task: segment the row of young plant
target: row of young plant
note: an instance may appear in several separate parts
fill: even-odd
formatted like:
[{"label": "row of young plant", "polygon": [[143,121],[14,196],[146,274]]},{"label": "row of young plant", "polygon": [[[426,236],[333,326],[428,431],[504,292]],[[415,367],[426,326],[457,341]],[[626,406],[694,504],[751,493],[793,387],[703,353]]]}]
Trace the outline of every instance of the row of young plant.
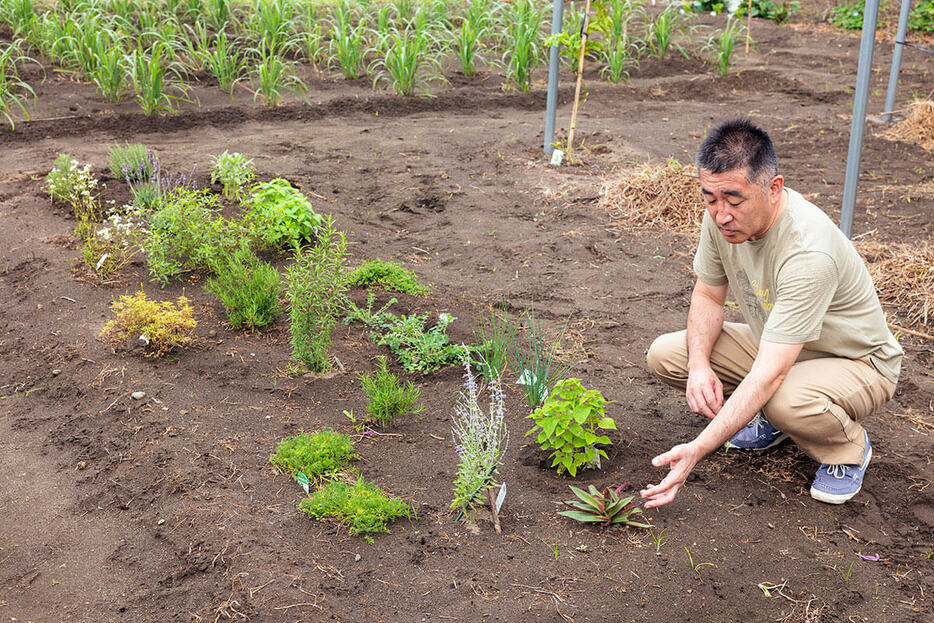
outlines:
[{"label": "row of young plant", "polygon": [[[405,372],[424,374],[448,365],[466,365],[465,389],[455,408],[453,433],[459,458],[452,507],[466,514],[484,501],[508,445],[502,380],[509,369],[523,389],[533,423],[530,432],[558,472],[576,476],[580,470],[599,466],[610,439],[600,431],[616,429],[613,419],[605,415],[606,400],[595,390],[586,390],[576,378],[563,378],[569,370],[557,355],[562,335],[547,341],[531,307],[516,320],[494,310],[479,324],[474,344],[452,344],[445,330],[456,318],[443,312],[430,328],[427,315],[393,313],[394,297],[376,310],[373,287],[418,296],[430,290],[411,272],[392,262],[375,259],[352,269],[345,268],[346,242],[330,216],[317,215],[303,194],[283,179],[255,183],[252,162],[240,154],[224,153],[212,158],[211,182],[221,187],[225,199],[242,204],[241,215],[224,219],[219,210],[221,197],[207,189],[197,190],[195,174],[172,176],[165,173],[156,152],[136,143],[110,147],[110,171],[129,185],[134,202],[119,208],[102,201],[103,189],[89,167],[61,154],[45,180],[52,199],[69,203],[76,218],[75,232],[84,264],[103,281],[112,278],[136,253],[143,253],[152,279],[162,285],[193,270],[208,274],[205,287],[222,301],[231,325],[261,329],[280,315],[283,290],[288,304],[294,372],[323,371],[332,363],[327,351],[335,322],[362,324],[375,344],[386,346]],[[141,341],[148,356],[163,356],[189,344],[197,322],[187,297],[172,301],[152,301],[141,291],[119,297],[112,305],[113,317],[101,332],[120,344],[129,339]],[[386,427],[398,418],[420,412],[420,390],[410,381],[404,383],[389,370],[388,358],[382,356],[374,373],[357,377],[367,398],[366,416],[345,413],[357,430],[365,434],[369,426]],[[582,509],[577,501],[568,516],[619,523],[638,511],[631,498],[619,498],[616,489],[587,494],[574,489],[604,511]],[[348,476],[317,491],[333,505],[338,497],[379,496],[370,484]],[[292,255],[282,288],[280,272],[256,252],[290,250]],[[486,414],[478,403],[480,391],[471,369],[475,367],[490,386],[491,405]],[[365,304],[357,306],[345,293],[352,286],[370,287]],[[303,448],[315,440],[299,434],[282,448]],[[328,514],[309,500],[302,507],[311,514]],[[321,475],[318,470],[301,468],[298,472],[313,480]],[[390,505],[405,516],[395,501]]]},{"label": "row of young plant", "polygon": [[[13,43],[0,49],[0,109],[11,123],[14,107],[27,116],[25,105],[33,92],[18,70],[34,56],[48,59],[79,78],[94,84],[103,98],[116,103],[132,95],[147,115],[173,110],[179,100],[189,100],[191,78],[209,72],[224,92],[231,93],[240,84],[270,108],[278,105],[286,92],[304,97],[307,87],[298,74],[301,61],[317,69],[338,70],[347,79],[370,79],[400,95],[427,94],[432,83],[445,81],[445,65],[454,59],[461,72],[469,77],[484,67],[503,71],[519,91],[530,90],[534,72],[546,63],[548,45],[561,43],[566,64],[576,69],[584,14],[572,1],[566,10],[563,35],[546,38],[546,6],[533,0],[467,0],[459,3],[446,0],[394,0],[390,3],[342,1],[332,6],[288,0],[233,4],[225,0],[157,3],[140,0],[74,0],[57,3],[40,13],[30,0],[0,0],[0,20],[13,31]],[[687,42],[696,28],[692,15],[675,2],[653,16],[644,0],[599,0],[592,11],[586,55],[609,81],[619,82],[647,56],[663,60],[671,48],[687,57]],[[725,28],[711,34],[703,48],[714,50],[718,69],[725,74],[742,25],[730,18]]]}]

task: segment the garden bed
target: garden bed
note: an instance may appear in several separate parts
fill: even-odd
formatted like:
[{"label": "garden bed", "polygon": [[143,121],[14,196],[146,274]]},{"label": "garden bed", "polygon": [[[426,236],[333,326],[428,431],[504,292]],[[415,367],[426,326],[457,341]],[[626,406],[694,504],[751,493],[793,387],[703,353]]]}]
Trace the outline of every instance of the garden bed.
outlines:
[{"label": "garden bed", "polygon": [[[817,503],[806,493],[817,465],[789,444],[756,456],[718,452],[702,463],[674,503],[646,514],[654,529],[585,527],[556,513],[574,486],[632,484],[630,492],[661,478],[650,457],[696,435],[704,422],[689,413],[681,396],[650,378],[643,356],[655,335],[685,326],[694,238],[662,229],[631,229],[601,204],[600,190],[625,172],[690,159],[705,130],[723,116],[748,113],[772,134],[787,184],[839,217],[859,37],[756,22],[756,46],[743,72],[722,77],[700,60],[646,61],[627,84],[613,85],[588,76],[577,136],[583,139],[578,166],[551,168],[541,152],[544,94],[540,69],[528,94],[505,90],[501,73],[454,78],[430,100],[371,92],[370,85],[315,75],[309,103],[291,100],[269,111],[253,103],[251,94],[209,95],[170,116],[145,117],[133,104],[106,105],[89,85],[63,80],[48,67],[32,117],[0,132],[0,384],[0,615],[6,621],[541,621],[928,621],[934,587],[934,475],[929,450],[934,428],[934,346],[916,334],[900,336],[907,354],[896,398],[865,422],[875,453],[861,494],[840,508]],[[61,151],[87,164],[109,186],[105,197],[128,202],[127,187],[107,171],[107,148],[125,140],[154,147],[171,171],[197,170],[208,187],[208,157],[229,149],[253,157],[260,180],[285,177],[346,232],[351,266],[378,257],[403,263],[433,288],[424,296],[397,295],[399,313],[452,314],[451,341],[468,343],[491,303],[519,310],[531,305],[550,332],[569,322],[562,348],[575,376],[613,402],[605,407],[618,426],[601,470],[586,470],[573,479],[555,474],[527,432],[529,410],[512,374],[506,376],[506,419],[511,441],[498,477],[509,485],[501,514],[502,534],[480,513],[475,528],[455,521],[449,508],[457,463],[450,427],[463,373],[456,365],[423,375],[407,373],[391,357],[390,370],[420,387],[422,411],[365,435],[343,413],[367,411],[357,374],[374,372],[387,349],[373,344],[360,326],[337,325],[330,351],[344,366],[329,374],[291,375],[288,315],[255,332],[228,328],[221,303],[204,291],[204,274],[191,273],[160,290],[139,256],[103,286],[77,260],[71,211],[43,194],[42,180]],[[280,439],[326,427],[352,435],[358,471],[387,493],[409,502],[417,518],[396,520],[370,544],[335,521],[314,521],[297,508],[305,492],[268,462]],[[931,153],[914,144],[887,140],[869,126],[854,233],[879,244],[928,242],[934,217]],[[99,338],[113,299],[141,288],[157,301],[189,297],[198,322],[192,346],[166,359],[144,358],[140,347],[113,346]],[[906,48],[899,98],[930,88],[931,59]],[[870,110],[881,110],[887,71],[874,76]],[[571,77],[564,75],[558,123],[570,117]],[[887,69],[891,51],[880,46],[875,63]],[[349,293],[360,304],[366,289]]]}]

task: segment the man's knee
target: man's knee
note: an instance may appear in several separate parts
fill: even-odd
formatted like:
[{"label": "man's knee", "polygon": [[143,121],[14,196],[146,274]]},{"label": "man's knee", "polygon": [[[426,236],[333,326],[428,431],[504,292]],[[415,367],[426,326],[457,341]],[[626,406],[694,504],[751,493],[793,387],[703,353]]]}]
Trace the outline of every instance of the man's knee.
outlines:
[{"label": "man's knee", "polygon": [[686,331],[680,331],[661,335],[655,339],[649,348],[646,357],[648,368],[654,374],[664,379],[678,378],[684,376],[687,364]]}]

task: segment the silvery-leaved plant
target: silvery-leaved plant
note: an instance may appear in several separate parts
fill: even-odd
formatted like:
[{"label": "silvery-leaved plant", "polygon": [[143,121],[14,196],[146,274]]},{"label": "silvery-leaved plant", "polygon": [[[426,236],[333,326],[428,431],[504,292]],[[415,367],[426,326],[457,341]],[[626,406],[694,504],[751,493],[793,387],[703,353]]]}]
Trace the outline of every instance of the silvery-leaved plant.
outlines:
[{"label": "silvery-leaved plant", "polygon": [[486,491],[495,484],[493,476],[502,459],[508,445],[508,432],[505,425],[504,395],[498,379],[492,380],[489,385],[490,401],[489,413],[485,414],[478,403],[479,390],[468,361],[464,361],[465,370],[464,379],[465,389],[454,409],[453,437],[460,461],[454,485],[454,497],[450,508],[466,511],[478,504],[482,504]]}]

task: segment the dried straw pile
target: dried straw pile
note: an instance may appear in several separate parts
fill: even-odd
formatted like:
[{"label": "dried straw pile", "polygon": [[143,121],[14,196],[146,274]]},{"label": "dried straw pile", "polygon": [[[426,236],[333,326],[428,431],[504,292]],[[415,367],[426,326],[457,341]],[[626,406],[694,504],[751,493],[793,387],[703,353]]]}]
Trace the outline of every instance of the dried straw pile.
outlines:
[{"label": "dried straw pile", "polygon": [[916,143],[925,149],[934,151],[934,100],[919,100],[910,105],[910,112],[906,119],[896,124],[885,134],[886,138]]},{"label": "dried straw pile", "polygon": [[620,226],[630,228],[658,227],[681,233],[698,235],[704,210],[702,203],[694,165],[684,166],[672,160],[661,166],[648,166],[637,172],[625,174],[620,178],[606,183],[601,190],[600,205],[614,216]]},{"label": "dried straw pile", "polygon": [[866,260],[868,268],[878,292],[880,300],[884,305],[892,307],[897,314],[911,322],[934,327],[934,247],[928,242],[913,245],[905,244],[889,244],[885,245],[869,242],[859,242],[856,247]]}]

